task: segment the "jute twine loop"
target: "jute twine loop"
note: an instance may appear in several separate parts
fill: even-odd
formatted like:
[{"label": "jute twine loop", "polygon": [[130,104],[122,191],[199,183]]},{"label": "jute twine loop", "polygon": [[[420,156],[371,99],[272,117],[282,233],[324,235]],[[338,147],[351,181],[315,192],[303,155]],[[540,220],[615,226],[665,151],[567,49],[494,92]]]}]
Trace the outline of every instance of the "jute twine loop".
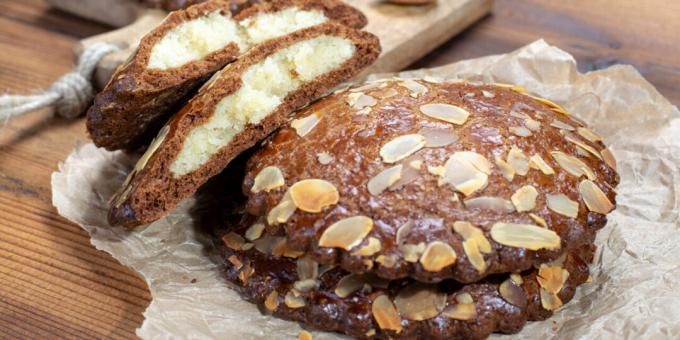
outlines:
[{"label": "jute twine loop", "polygon": [[95,94],[91,79],[98,63],[107,54],[120,50],[118,46],[108,43],[95,43],[85,49],[79,58],[78,63],[74,71],[64,75],[60,78],[47,90],[40,94],[28,95],[14,95],[8,94],[0,95],[0,122],[9,118],[46,107],[52,107],[55,114],[65,118],[75,118],[82,114],[89,106]]}]

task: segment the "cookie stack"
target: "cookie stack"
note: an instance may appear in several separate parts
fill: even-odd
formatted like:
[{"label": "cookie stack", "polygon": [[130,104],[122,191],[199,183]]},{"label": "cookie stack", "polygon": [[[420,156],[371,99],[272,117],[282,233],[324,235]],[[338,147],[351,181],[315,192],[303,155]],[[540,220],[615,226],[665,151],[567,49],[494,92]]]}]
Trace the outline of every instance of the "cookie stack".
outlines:
[{"label": "cookie stack", "polygon": [[606,216],[614,207],[618,179],[613,158],[598,135],[558,105],[513,86],[393,79],[370,82],[337,92],[298,112],[293,120],[273,136],[248,161],[242,188],[247,200],[245,212],[218,234],[227,279],[238,285],[245,296],[276,316],[297,321],[317,329],[340,332],[359,338],[423,338],[483,339],[492,332],[515,333],[529,320],[544,320],[573,297],[577,286],[589,280],[588,265],[593,259],[595,234],[606,224]]}]

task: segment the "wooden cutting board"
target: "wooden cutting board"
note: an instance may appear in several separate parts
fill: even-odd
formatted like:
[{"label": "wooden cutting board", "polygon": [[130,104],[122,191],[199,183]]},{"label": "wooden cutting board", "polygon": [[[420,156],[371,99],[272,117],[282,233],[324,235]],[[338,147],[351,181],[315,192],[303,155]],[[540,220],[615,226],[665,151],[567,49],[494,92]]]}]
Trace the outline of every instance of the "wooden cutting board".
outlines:
[{"label": "wooden cutting board", "polygon": [[[489,12],[493,0],[439,0],[435,5],[415,6],[395,5],[376,0],[345,0],[349,3],[363,11],[369,19],[369,24],[365,29],[379,36],[383,49],[382,55],[364,74],[380,72],[398,71],[406,67],[461,31]],[[95,74],[95,82],[100,88],[106,83],[117,66],[124,62],[137,45],[140,38],[159,23],[167,15],[164,11],[143,8],[134,0],[47,0],[54,6],[81,16],[120,27],[116,30],[82,40],[75,48],[76,55],[80,55],[85,47],[97,42],[111,42],[125,48],[121,51],[109,55],[101,61]]]}]

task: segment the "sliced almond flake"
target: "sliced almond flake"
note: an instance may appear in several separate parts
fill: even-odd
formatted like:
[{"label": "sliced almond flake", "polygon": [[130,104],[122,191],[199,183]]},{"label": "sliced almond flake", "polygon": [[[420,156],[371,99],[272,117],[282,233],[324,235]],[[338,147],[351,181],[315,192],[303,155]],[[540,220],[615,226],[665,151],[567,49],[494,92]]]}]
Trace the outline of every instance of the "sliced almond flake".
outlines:
[{"label": "sliced almond flake", "polygon": [[256,193],[263,191],[269,192],[271,190],[279,187],[284,185],[285,181],[283,175],[281,171],[278,167],[274,166],[267,166],[258,173],[254,179],[254,183],[251,189],[251,192]]},{"label": "sliced almond flake", "polygon": [[468,92],[464,94],[464,97],[468,98],[472,98],[476,96],[476,94],[472,92]]},{"label": "sliced almond flake", "polygon": [[469,151],[455,152],[447,161],[444,166],[444,173],[442,179],[443,183],[450,183],[458,191],[468,196],[477,191],[483,189],[487,185],[490,172],[491,164],[481,155],[477,153]]},{"label": "sliced almond flake", "polygon": [[512,203],[518,212],[530,211],[534,209],[536,205],[536,200],[539,194],[535,187],[530,185],[526,185],[518,189],[511,197]]},{"label": "sliced almond flake", "polygon": [[592,130],[585,127],[578,127],[577,130],[578,134],[580,135],[587,140],[593,143],[601,142],[604,139],[599,135],[597,134],[593,131]]},{"label": "sliced almond flake", "polygon": [[298,279],[301,280],[310,279],[314,279],[318,278],[319,274],[319,264],[310,257],[309,256],[305,256],[297,259],[296,264],[296,270],[298,275]]},{"label": "sliced almond flake", "polygon": [[278,245],[283,237],[280,237],[268,235],[264,235],[253,242],[255,245],[255,249],[262,253],[270,256],[275,245]]},{"label": "sliced almond flake", "polygon": [[617,170],[617,165],[616,160],[613,155],[613,154],[609,148],[605,148],[600,151],[600,152],[603,157],[604,162],[611,168],[615,170]]},{"label": "sliced almond flake", "polygon": [[247,263],[239,273],[239,279],[244,285],[247,284],[247,283],[254,272],[254,268],[252,267],[250,263]]},{"label": "sliced almond flake", "polygon": [[264,223],[259,222],[254,224],[246,230],[245,235],[244,233],[245,238],[249,240],[249,241],[253,241],[261,237],[265,227]]},{"label": "sliced almond flake", "polygon": [[524,281],[521,275],[517,273],[511,273],[510,276],[511,280],[517,285],[521,285],[525,282]]},{"label": "sliced almond flake", "polygon": [[239,270],[243,267],[243,263],[240,261],[236,255],[232,255],[227,258],[227,259],[235,268],[235,269]]},{"label": "sliced almond flake", "polygon": [[274,311],[278,308],[279,303],[278,296],[278,292],[274,290],[269,294],[265,300],[264,304],[267,309],[268,310],[273,312]]},{"label": "sliced almond flake", "polygon": [[382,266],[386,268],[392,268],[396,265],[398,258],[393,254],[389,254],[387,255],[381,255],[377,257],[375,262],[379,263]]},{"label": "sliced almond flake", "polygon": [[453,265],[456,261],[456,254],[449,244],[439,241],[435,241],[428,244],[419,261],[425,270],[431,272],[437,272],[448,266]]},{"label": "sliced almond flake", "polygon": [[374,337],[376,335],[376,331],[375,329],[371,329],[365,333],[366,337],[371,338],[369,337]]},{"label": "sliced almond flake", "polygon": [[567,111],[564,108],[557,104],[547,99],[540,97],[529,95],[529,96],[538,101],[548,106],[555,111],[566,115],[569,115]]},{"label": "sliced almond flake", "polygon": [[575,144],[576,156],[586,158],[591,156],[591,154],[589,152],[582,148]]},{"label": "sliced almond flake", "polygon": [[563,169],[570,174],[577,177],[584,175],[591,180],[596,180],[596,175],[584,162],[577,158],[559,151],[554,151],[550,153],[560,166]]},{"label": "sliced almond flake", "polygon": [[541,126],[540,122],[537,121],[531,118],[527,118],[524,122],[525,126],[530,130],[535,132],[540,130]]},{"label": "sliced almond flake", "polygon": [[557,294],[561,291],[569,276],[569,272],[560,266],[553,266],[545,264],[541,264],[538,274],[536,278],[540,286],[548,292],[548,293]]},{"label": "sliced almond flake", "polygon": [[350,274],[346,276],[339,280],[334,292],[337,296],[341,298],[345,298],[362,288],[366,282],[366,275],[356,274]]},{"label": "sliced almond flake", "polygon": [[427,142],[424,136],[417,134],[410,134],[397,137],[391,140],[382,146],[379,153],[384,163],[394,163],[407,157],[424,147]]},{"label": "sliced almond flake", "polygon": [[428,92],[428,88],[425,86],[416,81],[408,79],[398,84],[408,89],[411,93],[410,94],[411,97],[417,98],[419,95],[424,94]]},{"label": "sliced almond flake", "polygon": [[246,251],[251,249],[255,246],[254,245],[253,243],[246,243],[241,246],[241,250]]},{"label": "sliced almond flake", "polygon": [[497,197],[481,196],[473,198],[465,200],[464,199],[464,203],[467,208],[474,209],[486,210],[495,212],[500,213],[510,213],[516,211],[513,205],[510,201]]},{"label": "sliced almond flake", "polygon": [[362,92],[373,89],[382,87],[385,83],[374,82],[370,82],[366,84],[349,90],[351,92]]},{"label": "sliced almond flake", "polygon": [[341,249],[349,250],[361,243],[365,237],[369,234],[373,227],[373,221],[371,218],[364,216],[354,216],[335,222],[324,231],[319,240],[319,246],[326,247],[343,248]]},{"label": "sliced almond flake", "polygon": [[463,249],[471,264],[479,273],[484,273],[488,267],[483,255],[480,250],[476,239],[468,239],[463,242]]},{"label": "sliced almond flake", "polygon": [[492,239],[501,244],[512,247],[524,248],[532,250],[547,249],[559,249],[561,245],[561,241],[559,236],[554,231],[537,226],[528,224],[505,223],[499,222],[493,225],[490,233]]},{"label": "sliced almond flake", "polygon": [[384,170],[373,177],[368,181],[367,186],[368,190],[370,194],[376,196],[380,194],[389,187],[397,182],[401,177],[403,165],[399,164]]},{"label": "sliced almond flake", "polygon": [[351,255],[356,256],[371,256],[375,254],[381,250],[382,248],[381,243],[379,239],[373,237],[369,237],[368,239],[368,243],[364,246],[351,253]]},{"label": "sliced almond flake", "polygon": [[544,219],[537,215],[533,213],[529,213],[530,218],[539,225],[545,228],[548,228],[547,222]]},{"label": "sliced almond flake", "polygon": [[458,303],[463,304],[474,304],[474,301],[470,293],[465,292],[463,293],[457,294],[455,298]]},{"label": "sliced almond flake", "polygon": [[317,158],[319,162],[320,163],[324,165],[330,164],[334,159],[334,157],[330,154],[327,152],[317,153]]},{"label": "sliced almond flake", "polygon": [[297,208],[303,211],[315,213],[321,212],[326,207],[336,204],[339,199],[339,194],[335,186],[331,183],[327,181],[319,179],[305,179],[293,184],[290,188],[290,195],[291,199]]},{"label": "sliced almond flake", "polygon": [[403,255],[405,261],[410,263],[414,263],[418,262],[424,251],[425,251],[426,247],[424,242],[421,242],[417,244],[403,244],[398,247],[401,251]]},{"label": "sliced almond flake", "polygon": [[467,120],[470,114],[468,111],[458,106],[447,104],[437,103],[432,104],[426,104],[419,107],[420,111],[427,116],[436,119],[455,124],[460,125],[464,124]]},{"label": "sliced almond flake", "polygon": [[293,285],[295,289],[303,293],[309,292],[317,287],[319,282],[317,280],[313,279],[307,279],[305,280],[301,280],[295,281]]},{"label": "sliced almond flake", "polygon": [[436,286],[416,282],[408,285],[400,290],[394,300],[394,304],[397,310],[402,317],[408,320],[419,321],[427,320],[435,317],[441,313],[445,306],[447,295],[443,292],[439,292]]},{"label": "sliced almond flake", "polygon": [[445,168],[442,166],[430,166],[428,165],[427,169],[429,173],[430,173],[437,176],[444,176],[445,172]]},{"label": "sliced almond flake", "polygon": [[304,296],[300,295],[294,295],[296,294],[292,292],[294,291],[289,291],[285,296],[284,298],[284,302],[287,307],[293,309],[304,307],[306,303]]},{"label": "sliced almond flake", "polygon": [[456,320],[461,320],[465,321],[467,320],[471,320],[477,317],[476,308],[475,304],[458,304],[448,307],[441,313],[448,318]]},{"label": "sliced almond flake", "polygon": [[511,126],[510,128],[509,126],[509,131],[513,134],[522,137],[527,137],[532,136],[532,132],[527,128],[523,126]]},{"label": "sliced almond flake", "polygon": [[367,115],[371,113],[372,111],[372,107],[366,107],[356,111],[356,113],[354,114],[361,115]]},{"label": "sliced almond flake", "polygon": [[513,179],[515,174],[515,170],[499,156],[495,156],[495,162],[500,171],[504,178],[506,178],[508,181],[512,182]]},{"label": "sliced almond flake", "polygon": [[546,290],[541,288],[540,291],[540,297],[542,306],[544,309],[553,311],[557,309],[563,305],[563,303],[559,297],[555,294],[547,292]]},{"label": "sliced almond flake", "polygon": [[442,83],[445,81],[444,78],[440,77],[432,76],[424,76],[423,79],[424,81],[432,83]]},{"label": "sliced almond flake", "polygon": [[587,207],[590,211],[602,214],[606,214],[613,210],[615,206],[608,198],[604,192],[592,181],[588,180],[584,180],[579,183],[579,192]]},{"label": "sliced almond flake", "polygon": [[403,243],[415,224],[414,222],[409,220],[409,221],[403,224],[397,229],[396,236],[396,241],[397,245],[401,245]]},{"label": "sliced almond flake", "polygon": [[525,154],[519,149],[515,146],[512,146],[508,154],[507,159],[507,164],[511,166],[515,170],[516,174],[524,176],[528,173],[529,167],[529,160]]},{"label": "sliced almond flake", "polygon": [[291,123],[291,127],[295,129],[297,133],[300,137],[305,137],[319,122],[321,118],[320,112],[317,111],[305,117],[293,120]]},{"label": "sliced almond flake", "polygon": [[389,89],[373,92],[372,94],[378,97],[378,98],[385,99],[393,97],[399,94],[397,90],[393,88],[389,88]]},{"label": "sliced almond flake", "polygon": [[517,85],[506,84],[500,83],[494,83],[494,87],[495,86],[503,88],[507,88],[519,93],[523,94],[527,94],[528,92],[524,87]]},{"label": "sliced almond flake", "polygon": [[476,227],[470,223],[465,221],[456,221],[453,225],[454,231],[460,234],[466,240],[471,239],[475,239],[478,241],[477,244],[481,252],[486,253],[491,253],[491,245],[484,235],[482,229]]},{"label": "sliced almond flake", "polygon": [[288,189],[281,200],[278,205],[273,208],[270,211],[267,216],[267,223],[271,226],[279,224],[284,223],[290,218],[297,209],[294,203],[291,198],[290,189]]},{"label": "sliced almond flake", "polygon": [[482,91],[482,95],[486,98],[495,98],[495,94],[489,91],[483,90]]},{"label": "sliced almond flake", "polygon": [[530,119],[530,116],[522,112],[517,111],[513,109],[513,110],[510,111],[509,115],[517,118],[524,119]]},{"label": "sliced almond flake", "polygon": [[280,237],[276,243],[272,247],[271,251],[271,255],[276,256],[282,256],[292,258],[297,258],[303,255],[305,253],[302,251],[296,250],[290,247],[285,237]]},{"label": "sliced almond flake", "polygon": [[244,243],[245,245],[245,240],[242,236],[237,234],[233,232],[227,233],[229,234],[224,235],[222,239],[226,247],[227,247],[234,250],[240,250],[243,245]]},{"label": "sliced almond flake", "polygon": [[528,301],[525,293],[523,289],[519,286],[511,279],[506,279],[499,287],[499,292],[502,298],[511,304],[518,307],[523,308],[527,306]]},{"label": "sliced almond flake", "polygon": [[570,131],[572,131],[577,130],[572,126],[559,120],[556,119],[552,121],[550,125],[553,127],[560,129]]},{"label": "sliced almond flake", "polygon": [[373,301],[371,310],[373,316],[381,329],[386,330],[392,330],[398,333],[400,333],[402,329],[401,323],[401,319],[394,305],[387,295],[380,295]]},{"label": "sliced almond flake", "polygon": [[565,134],[565,139],[570,142],[587,151],[591,154],[598,158],[598,159],[603,160],[602,156],[600,154],[596,149],[580,140],[573,136],[574,135],[567,134],[566,136]]},{"label": "sliced almond flake", "polygon": [[378,103],[376,99],[361,92],[354,92],[356,93],[351,93],[347,95],[347,101],[350,106],[354,109],[360,110],[366,107],[371,107]]},{"label": "sliced almond flake", "polygon": [[572,200],[564,194],[553,195],[549,194],[546,197],[546,202],[549,209],[557,213],[568,217],[575,218],[578,216],[579,206],[578,202]]},{"label": "sliced almond flake", "polygon": [[539,170],[545,174],[546,175],[553,175],[554,173],[554,169],[548,164],[545,161],[539,154],[535,154],[529,158],[529,167],[535,169]]},{"label": "sliced almond flake", "polygon": [[312,334],[307,331],[303,330],[302,329],[298,335],[298,340],[313,340]]},{"label": "sliced almond flake", "polygon": [[443,147],[454,143],[458,141],[458,135],[453,130],[438,128],[423,128],[417,133],[425,137],[426,141],[425,147],[433,148],[436,147]]}]

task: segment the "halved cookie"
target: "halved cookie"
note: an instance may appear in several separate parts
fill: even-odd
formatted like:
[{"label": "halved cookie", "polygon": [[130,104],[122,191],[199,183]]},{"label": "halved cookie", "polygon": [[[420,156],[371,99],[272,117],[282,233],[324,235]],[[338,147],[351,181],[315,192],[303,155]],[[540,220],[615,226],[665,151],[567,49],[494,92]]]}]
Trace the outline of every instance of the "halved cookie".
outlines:
[{"label": "halved cookie", "polygon": [[302,29],[332,21],[358,28],[366,25],[366,19],[357,9],[335,0],[275,0],[249,7],[232,17],[229,1],[209,1],[169,14],[163,23],[145,36],[129,60],[116,71],[103,91],[96,96],[94,103],[87,113],[87,128],[92,139],[96,145],[110,150],[123,149],[133,149],[145,144],[178,106],[184,103],[185,98],[217,71],[250,49],[266,41]]},{"label": "halved cookie", "polygon": [[451,278],[464,283],[474,282],[494,273],[517,272],[554,259],[569,250],[592,242],[596,232],[606,224],[606,215],[614,206],[618,176],[601,138],[556,105],[540,98],[532,98],[521,89],[502,86],[395,79],[366,83],[327,97],[296,114],[296,118],[250,159],[243,188],[251,215],[261,216],[270,230],[284,229],[290,247],[309,254],[321,264],[337,264],[349,272],[362,273],[372,272],[385,279],[412,278],[424,282],[436,282]]},{"label": "halved cookie", "polygon": [[265,312],[322,330],[339,332],[362,339],[484,339],[492,332],[515,333],[521,330],[527,320],[543,320],[551,316],[554,310],[571,300],[577,286],[589,280],[588,265],[592,260],[595,247],[590,244],[583,245],[553,262],[542,264],[521,273],[507,273],[495,275],[480,282],[464,285],[451,280],[436,284],[425,284],[409,279],[388,281],[371,274],[351,274],[337,267],[319,265],[311,257],[295,252],[286,246],[285,238],[268,235],[263,226],[252,216],[242,215],[241,219],[222,221],[215,242],[219,252],[216,260],[223,265],[225,277],[235,285],[245,298],[259,305]]},{"label": "halved cookie", "polygon": [[374,35],[333,23],[328,23],[299,31],[281,38],[263,43],[219,72],[214,78],[203,86],[199,92],[162,130],[132,172],[121,190],[112,200],[109,218],[112,225],[134,226],[156,220],[173,208],[183,199],[194,193],[199,186],[226,167],[235,156],[257,143],[287,121],[291,112],[302,107],[358,73],[376,59],[380,52],[379,41]]}]

